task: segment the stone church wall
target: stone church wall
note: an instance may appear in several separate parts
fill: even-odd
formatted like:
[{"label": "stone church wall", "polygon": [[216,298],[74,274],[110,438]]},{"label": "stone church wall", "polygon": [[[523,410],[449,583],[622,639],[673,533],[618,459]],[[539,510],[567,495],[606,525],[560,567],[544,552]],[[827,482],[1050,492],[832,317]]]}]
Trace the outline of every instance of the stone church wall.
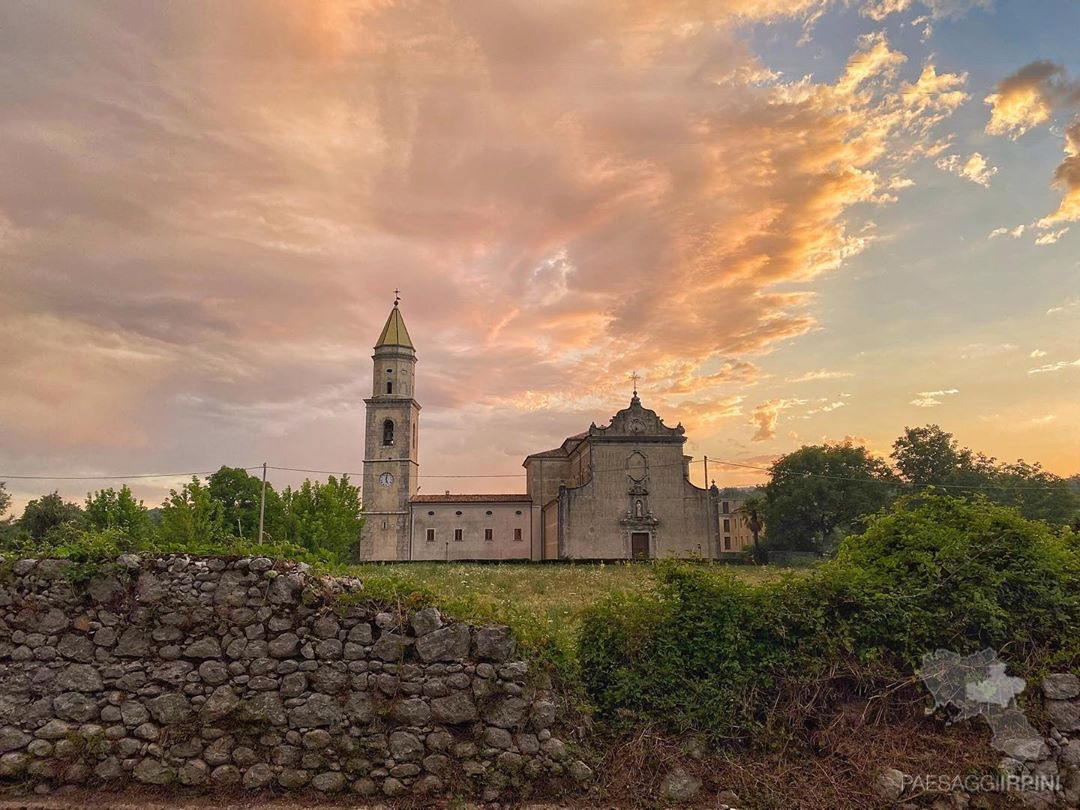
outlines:
[{"label": "stone church wall", "polygon": [[98,571],[84,571],[63,560],[21,560],[0,573],[0,781],[46,792],[65,786],[112,788],[137,783],[181,789],[291,790],[434,799],[450,795],[494,799],[528,795],[537,783],[565,782],[561,790],[592,777],[587,765],[573,758],[555,732],[557,695],[515,655],[515,641],[506,627],[479,627],[443,619],[433,607],[408,615],[367,603],[357,580],[316,579],[301,565],[274,563],[267,558],[221,559],[123,557]]},{"label": "stone church wall", "polygon": [[[631,531],[647,531],[650,535],[650,555],[655,558],[670,557],[713,557],[715,550],[715,523],[707,491],[691,484],[685,479],[681,444],[622,443],[598,444],[593,453],[594,472],[589,482],[578,488],[565,490],[564,527],[567,556],[580,559],[607,559],[628,558],[631,554],[629,535]],[[627,460],[635,452],[648,459],[648,495],[642,498],[656,522],[635,527],[624,524],[632,499],[629,494],[630,480],[627,473]]]}]

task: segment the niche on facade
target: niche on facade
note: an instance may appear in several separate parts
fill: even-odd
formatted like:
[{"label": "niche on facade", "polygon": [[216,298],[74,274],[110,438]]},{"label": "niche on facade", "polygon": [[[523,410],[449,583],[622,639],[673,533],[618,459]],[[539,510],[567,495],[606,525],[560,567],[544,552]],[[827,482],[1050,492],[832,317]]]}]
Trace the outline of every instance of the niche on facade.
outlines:
[{"label": "niche on facade", "polygon": [[643,483],[646,479],[648,475],[648,462],[646,456],[641,452],[636,450],[628,456],[626,467],[627,474],[631,481],[638,483]]}]

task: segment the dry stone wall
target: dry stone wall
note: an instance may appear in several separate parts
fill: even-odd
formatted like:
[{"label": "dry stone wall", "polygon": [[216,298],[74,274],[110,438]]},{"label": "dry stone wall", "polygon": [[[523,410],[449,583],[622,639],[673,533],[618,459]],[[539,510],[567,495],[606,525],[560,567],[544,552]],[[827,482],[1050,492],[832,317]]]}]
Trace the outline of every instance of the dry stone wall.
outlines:
[{"label": "dry stone wall", "polygon": [[359,581],[317,579],[302,565],[275,563],[265,558],[124,557],[91,573],[59,560],[21,560],[0,575],[0,782],[46,792],[69,785],[121,787],[129,783],[196,789],[352,791],[363,796],[510,798],[530,795],[541,783],[556,781],[561,792],[590,781],[591,771],[556,734],[557,695],[516,656],[515,641],[509,629],[447,621],[432,607],[408,615],[365,603]]}]

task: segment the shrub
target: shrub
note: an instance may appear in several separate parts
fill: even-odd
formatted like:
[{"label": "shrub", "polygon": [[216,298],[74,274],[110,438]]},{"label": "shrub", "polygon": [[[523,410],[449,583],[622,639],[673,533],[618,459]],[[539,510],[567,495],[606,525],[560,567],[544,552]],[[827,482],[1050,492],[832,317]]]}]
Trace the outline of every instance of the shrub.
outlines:
[{"label": "shrub", "polygon": [[809,683],[840,664],[899,678],[910,674],[922,653],[943,647],[965,652],[991,645],[1023,670],[1045,659],[1075,666],[1080,659],[1080,550],[1073,534],[1022,518],[1016,511],[980,500],[967,501],[941,496],[902,498],[889,513],[873,519],[863,534],[845,539],[836,558],[801,576],[753,586],[711,567],[665,562],[655,568],[660,584],[654,596],[612,595],[587,612],[579,648],[584,683],[600,712],[608,718],[655,722],[674,731],[695,728],[716,737],[745,733],[766,720],[782,680]]},{"label": "shrub", "polygon": [[967,652],[989,646],[1008,650],[1017,659],[1034,651],[1048,652],[1060,658],[1075,655],[1080,624],[1080,558],[1072,531],[1023,518],[1017,510],[982,499],[965,500],[939,495],[921,495],[902,499],[891,512],[872,518],[865,533],[845,539],[835,562],[823,567],[822,578],[842,581],[849,603],[857,608],[846,623],[860,653],[866,654],[881,650],[911,663],[927,650],[939,646]]}]

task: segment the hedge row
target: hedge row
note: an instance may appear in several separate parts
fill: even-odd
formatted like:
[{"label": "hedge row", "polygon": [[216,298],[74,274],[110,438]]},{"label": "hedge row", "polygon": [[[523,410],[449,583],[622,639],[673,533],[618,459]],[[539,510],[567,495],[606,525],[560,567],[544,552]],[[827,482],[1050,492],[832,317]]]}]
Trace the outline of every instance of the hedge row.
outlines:
[{"label": "hedge row", "polygon": [[812,681],[840,664],[894,677],[910,675],[924,653],[943,648],[965,653],[992,646],[1022,674],[1047,666],[1076,668],[1080,663],[1080,541],[1075,533],[1022,518],[1015,510],[986,502],[933,495],[900,500],[891,511],[873,519],[863,534],[845,539],[836,557],[808,573],[754,586],[711,568],[674,562],[658,565],[659,588],[651,595],[614,594],[597,604],[586,616],[578,654],[586,687],[602,716],[614,721],[652,722],[673,731],[700,730],[716,738],[749,733],[769,721],[769,706],[781,682]]}]

